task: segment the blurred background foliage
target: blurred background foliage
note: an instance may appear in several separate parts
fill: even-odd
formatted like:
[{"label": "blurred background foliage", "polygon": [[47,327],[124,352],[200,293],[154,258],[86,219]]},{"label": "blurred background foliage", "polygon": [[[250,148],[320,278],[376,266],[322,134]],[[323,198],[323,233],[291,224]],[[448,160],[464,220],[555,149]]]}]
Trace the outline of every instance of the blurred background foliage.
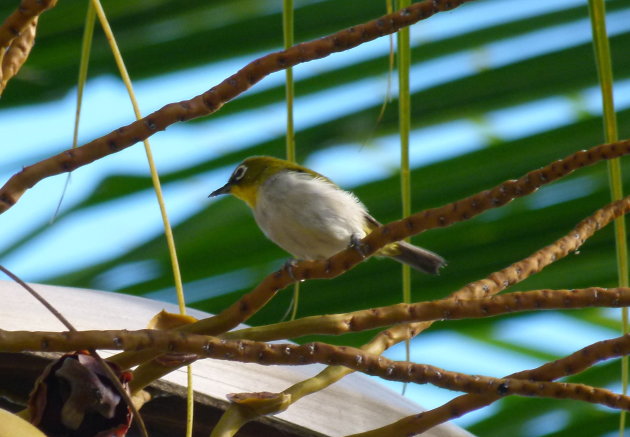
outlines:
[{"label": "blurred background foliage", "polygon": [[[480,0],[415,25],[412,32],[412,190],[414,211],[439,206],[488,188],[571,153],[604,142],[586,1],[559,1],[550,6],[541,1]],[[400,185],[397,172],[397,147],[391,147],[398,124],[395,98],[389,105],[381,122],[376,122],[387,87],[387,41],[358,57],[349,52],[336,55],[335,62],[296,67],[297,158],[353,190],[379,220],[387,222],[400,217]],[[234,71],[254,58],[282,47],[281,2],[268,0],[136,0],[108,0],[103,2],[131,75],[137,81],[154,80],[156,109],[170,101],[160,99],[160,81],[169,74],[184,82],[188,69],[228,64]],[[443,255],[450,262],[439,278],[413,273],[413,300],[436,299],[526,256],[567,233],[576,223],[610,200],[604,163],[585,169],[530,196],[469,221],[422,234],[412,240]],[[193,307],[215,313],[234,301],[287,259],[287,255],[263,237],[245,206],[231,197],[212,202],[200,196],[193,211],[179,214],[174,205],[174,232],[187,295]],[[224,146],[213,135],[214,123],[204,135],[180,140],[195,143],[187,164],[161,172],[164,189],[184,183],[198,187],[210,179],[217,184],[200,188],[209,194],[240,160],[254,154],[284,155],[283,131],[249,124],[242,116],[267,107],[282,120],[283,83],[270,81],[255,87],[210,117],[186,123],[189,127],[226,121],[235,130],[252,131],[238,146]],[[170,262],[159,226],[153,226],[137,241],[101,253],[91,262],[73,268],[72,244],[55,246],[59,260],[69,259],[63,270],[38,274],[36,269],[24,278],[54,284],[103,289],[174,301]],[[75,91],[85,8],[76,2],[62,1],[41,18],[37,43],[23,71],[9,85],[1,101],[0,126],[7,111],[55,102]],[[586,331],[618,330],[618,312],[592,310],[564,312],[562,324],[528,315],[434,324],[430,332],[455,332],[462,338],[499,348],[498,356],[470,356],[475,360],[501,362],[501,355],[536,361],[554,359],[571,351],[549,341],[538,325],[574,338]],[[71,182],[68,190],[82,193],[65,202],[55,223],[48,222],[53,207],[42,220],[30,220],[29,194],[8,215],[25,216],[0,244],[0,257],[11,261],[27,248],[32,261],[56,230],[83,212],[122,208],[123,201],[152,196],[148,171],[111,170],[90,176],[91,166],[77,171],[93,180],[86,188]],[[479,436],[597,436],[615,432],[619,416],[613,411],[566,401],[510,398],[493,407],[491,417],[480,417],[466,425]],[[298,316],[355,310],[400,302],[400,268],[396,262],[369,260],[336,280],[304,283]],[[612,229],[608,227],[587,242],[582,250],[513,288],[519,290],[616,285],[616,271]],[[296,0],[296,41],[310,40],[384,14],[383,0]],[[607,4],[621,139],[630,137],[630,4],[623,0],[608,0]],[[96,31],[90,64],[90,78],[114,77],[117,73],[102,33]],[[619,363],[601,365],[574,379],[619,390]],[[291,292],[284,290],[249,322],[255,324],[277,322],[288,308]],[[51,154],[48,150],[29,149],[0,167],[4,175]],[[92,241],[117,231],[104,213],[96,233],[76,236],[66,228],[68,242],[77,237],[88,251]],[[350,101],[356,103],[338,115],[300,122],[300,113],[332,111]],[[370,332],[324,339],[329,342],[361,345],[374,334]],[[458,353],[456,344],[444,367],[466,371],[467,356]],[[214,76],[202,81],[197,74],[195,87],[197,95],[217,83]],[[182,145],[174,142],[153,147],[157,158],[167,147],[176,149]],[[17,2],[3,1],[0,16],[7,17]],[[140,222],[158,210],[152,209],[132,218]],[[425,361],[421,343],[414,352],[415,360]],[[102,106],[102,114],[129,110]],[[625,179],[630,178],[628,159],[622,163]],[[52,145],[59,151],[69,148],[69,142]],[[417,401],[431,407],[433,401],[424,397]],[[443,138],[454,132],[462,133],[450,141]],[[51,191],[52,206],[61,192]],[[102,126],[102,134],[119,126]],[[510,325],[520,336],[510,337]]]}]

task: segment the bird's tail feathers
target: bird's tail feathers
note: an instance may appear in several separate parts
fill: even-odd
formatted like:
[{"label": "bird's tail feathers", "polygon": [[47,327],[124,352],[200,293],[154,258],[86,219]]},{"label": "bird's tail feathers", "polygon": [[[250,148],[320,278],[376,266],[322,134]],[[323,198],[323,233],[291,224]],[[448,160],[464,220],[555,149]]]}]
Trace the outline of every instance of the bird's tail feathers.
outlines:
[{"label": "bird's tail feathers", "polygon": [[396,252],[400,252],[388,256],[415,269],[431,274],[439,274],[439,270],[447,264],[445,259],[435,253],[423,248],[401,241],[401,242],[396,243]]}]

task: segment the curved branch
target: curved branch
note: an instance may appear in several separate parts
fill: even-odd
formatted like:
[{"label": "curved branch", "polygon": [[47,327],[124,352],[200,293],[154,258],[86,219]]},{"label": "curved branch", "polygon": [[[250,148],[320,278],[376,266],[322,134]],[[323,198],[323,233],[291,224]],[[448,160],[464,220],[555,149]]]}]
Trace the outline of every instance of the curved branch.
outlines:
[{"label": "curved branch", "polygon": [[447,389],[477,394],[489,399],[495,399],[509,395],[532,396],[579,400],[623,409],[630,410],[630,397],[582,384],[556,383],[547,380],[576,372],[604,359],[630,353],[630,335],[594,344],[563,359],[546,365],[534,371],[521,372],[505,378],[497,378],[453,372],[429,365],[394,361],[360,349],[317,342],[302,345],[288,344],[272,344],[243,340],[224,340],[212,337],[168,331],[141,330],[137,331],[70,331],[61,333],[51,332],[36,333],[27,331],[0,332],[0,349],[11,351],[18,347],[22,350],[63,351],[94,347],[101,349],[131,349],[151,348],[174,353],[192,353],[202,357],[270,365],[302,365],[316,363],[341,366],[389,380],[420,383],[429,383]]},{"label": "curved branch", "polygon": [[45,11],[55,6],[58,0],[22,0],[19,7],[4,21],[0,27],[0,57],[11,45],[14,39],[18,37],[29,25],[31,21]]},{"label": "curved branch", "polygon": [[[466,211],[465,205],[478,206],[489,196],[494,199],[494,193],[508,193],[508,187],[519,195],[524,195],[523,184],[531,186],[534,179],[540,184],[550,181],[584,165],[583,157],[589,160],[608,159],[613,151],[619,153],[620,142],[607,145],[598,146],[588,151],[582,151],[527,174],[518,180],[505,182],[494,188],[442,207],[427,210],[379,228],[367,236],[363,241],[367,250],[373,253],[387,244],[421,232],[435,225],[433,221],[434,216],[448,224],[471,217]],[[349,248],[325,261],[302,261],[294,265],[290,274],[283,269],[269,275],[250,292],[215,316],[178,328],[186,332],[214,335],[225,333],[250,317],[269,301],[279,291],[298,279],[333,278],[352,268],[365,258],[357,250]],[[598,230],[630,210],[630,196],[607,205],[579,223],[568,235],[534,253],[529,257],[492,274],[488,278],[473,282],[452,294],[451,298],[470,299],[496,294],[513,284],[517,283],[577,249]],[[150,351],[120,353],[110,359],[123,368],[146,362],[154,356]],[[136,382],[143,378],[148,381],[163,375],[163,369],[150,369],[154,364],[148,363],[135,370]],[[419,322],[409,329],[419,332],[430,326],[430,322]],[[630,141],[625,141],[623,150],[630,150]],[[504,204],[511,199],[499,198]],[[563,174],[558,173],[556,169],[562,169]]]},{"label": "curved branch", "polygon": [[219,338],[230,339],[245,339],[257,341],[271,341],[291,338],[293,339],[308,335],[339,335],[350,332],[357,332],[401,323],[490,317],[517,312],[537,310],[569,309],[591,307],[619,307],[630,306],[630,288],[614,288],[608,289],[593,287],[584,289],[556,290],[547,289],[522,292],[517,292],[474,299],[451,298],[411,304],[399,304],[341,314],[313,316],[290,321],[232,331],[222,334]]},{"label": "curved branch", "polygon": [[27,59],[33,46],[34,46],[37,27],[38,17],[34,17],[29,24],[11,44],[4,54],[4,58],[0,55],[0,87],[0,95],[4,90],[9,80],[17,74],[24,63]]},{"label": "curved branch", "polygon": [[[392,435],[414,435],[422,433],[440,424],[461,416],[499,400],[501,396],[496,394],[476,395],[467,394],[458,397],[434,409],[406,417],[396,422],[377,429],[346,437],[388,437]],[[630,335],[627,334],[623,336],[598,342],[581,349],[566,357],[543,365],[537,368],[518,372],[508,376],[508,378],[525,379],[536,381],[549,381],[581,372],[601,361],[630,354]]]},{"label": "curved branch", "polygon": [[[349,248],[324,261],[300,261],[291,268],[291,273],[283,269],[267,276],[257,287],[217,315],[183,327],[182,331],[217,335],[228,331],[247,319],[265,304],[280,290],[297,280],[335,278],[364,260],[363,254],[371,255],[387,244],[415,235],[425,230],[439,226],[445,226],[473,217],[486,209],[502,205],[517,197],[530,193],[543,184],[563,176],[575,169],[585,165],[586,160],[593,162],[603,157],[611,157],[612,150],[619,150],[630,151],[630,140],[624,142],[598,146],[588,151],[582,151],[525,175],[519,179],[507,181],[494,188],[444,206],[420,212],[378,228],[362,240],[362,253],[353,248]],[[485,279],[473,282],[454,293],[452,297],[470,299],[495,294],[513,284],[519,282],[575,250],[599,229],[630,210],[630,196],[619,201],[610,203],[579,223],[568,235],[541,249],[529,257],[491,275]]]},{"label": "curved branch", "polygon": [[0,25],[0,96],[9,79],[15,75],[28,56],[34,43],[37,21],[40,14],[56,5],[57,0],[22,0],[19,7]]},{"label": "curved branch", "polygon": [[[316,40],[299,44],[285,50],[269,54],[254,61],[206,92],[191,99],[169,104],[145,117],[75,149],[71,149],[27,167],[12,176],[0,190],[0,213],[4,212],[16,203],[26,190],[45,178],[62,173],[71,171],[126,148],[177,122],[184,121],[214,113],[226,103],[242,93],[271,73],[349,49],[382,36],[393,33],[403,27],[409,26],[438,12],[449,10],[471,0],[425,0],[404,9]],[[47,0],[52,3],[56,0]]]}]

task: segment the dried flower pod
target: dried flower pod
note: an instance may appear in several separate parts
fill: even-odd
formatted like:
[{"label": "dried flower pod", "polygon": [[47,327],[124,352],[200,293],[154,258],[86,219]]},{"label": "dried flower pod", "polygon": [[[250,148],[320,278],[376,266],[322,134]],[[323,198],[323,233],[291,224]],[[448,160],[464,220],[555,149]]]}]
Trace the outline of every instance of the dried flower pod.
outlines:
[{"label": "dried flower pod", "polygon": [[[29,407],[31,422],[51,437],[125,437],[131,423],[132,416],[124,400],[113,385],[97,360],[86,351],[65,355],[48,366],[37,381],[29,400]],[[115,365],[107,363],[118,376],[122,385],[126,388],[131,376],[130,372],[121,372]]]}]

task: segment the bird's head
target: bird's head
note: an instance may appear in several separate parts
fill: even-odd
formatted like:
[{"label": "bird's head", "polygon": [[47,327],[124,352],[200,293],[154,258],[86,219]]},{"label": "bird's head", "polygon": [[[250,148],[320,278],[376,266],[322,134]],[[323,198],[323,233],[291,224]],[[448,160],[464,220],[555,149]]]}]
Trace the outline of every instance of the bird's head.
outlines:
[{"label": "bird's head", "polygon": [[255,156],[246,159],[236,167],[225,185],[211,193],[208,197],[212,197],[224,194],[231,194],[247,203],[251,208],[255,207],[258,189],[268,178],[280,171],[287,170],[304,171],[304,168],[288,161],[268,156]]}]

